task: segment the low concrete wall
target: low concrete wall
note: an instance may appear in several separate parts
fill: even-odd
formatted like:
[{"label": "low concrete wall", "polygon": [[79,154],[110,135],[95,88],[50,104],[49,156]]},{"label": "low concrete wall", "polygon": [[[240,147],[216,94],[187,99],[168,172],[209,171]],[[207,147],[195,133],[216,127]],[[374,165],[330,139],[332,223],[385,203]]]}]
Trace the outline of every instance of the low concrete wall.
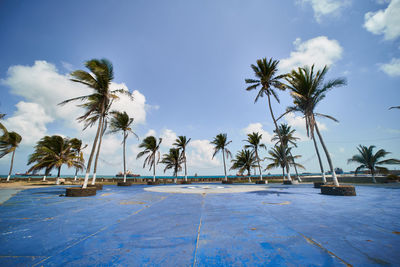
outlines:
[{"label": "low concrete wall", "polygon": [[[370,176],[338,176],[338,179],[339,183],[373,183],[372,177]],[[305,182],[315,182],[320,181],[323,179],[320,177],[301,177],[302,181]],[[378,183],[383,183],[387,182],[387,177],[381,176],[375,178],[377,182]],[[332,182],[333,181],[331,177],[326,177],[326,178],[328,182]]]}]

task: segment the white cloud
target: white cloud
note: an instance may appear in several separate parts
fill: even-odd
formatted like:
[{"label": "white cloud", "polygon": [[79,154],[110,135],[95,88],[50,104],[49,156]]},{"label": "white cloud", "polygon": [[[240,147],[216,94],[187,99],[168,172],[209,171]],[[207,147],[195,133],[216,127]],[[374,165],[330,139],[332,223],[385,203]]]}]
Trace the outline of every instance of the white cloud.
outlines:
[{"label": "white cloud", "polygon": [[301,3],[309,3],[312,7],[314,12],[314,16],[317,21],[317,22],[321,22],[321,18],[324,16],[337,16],[340,12],[342,8],[349,5],[350,1],[340,0],[301,0]]},{"label": "white cloud", "polygon": [[273,136],[273,134],[272,134],[267,131],[263,129],[263,125],[260,123],[250,123],[246,128],[242,129],[242,132],[247,135],[248,134],[250,134],[254,132],[259,132],[257,133],[262,134],[262,143],[267,144],[272,144],[272,142],[271,140]]},{"label": "white cloud", "polygon": [[[289,113],[284,117],[288,125],[295,129],[296,131],[294,135],[301,139],[298,141],[305,141],[309,140],[309,137],[307,137],[306,127],[305,120],[302,116],[297,116],[293,113]],[[326,125],[317,121],[317,124],[320,131],[326,131],[327,129]]]},{"label": "white cloud", "polygon": [[390,63],[382,64],[380,65],[380,69],[390,76],[400,76],[400,58],[392,58],[391,62]]},{"label": "white cloud", "polygon": [[209,140],[193,140],[189,143],[188,148],[192,150],[191,151],[187,153],[188,166],[188,170],[190,167],[199,168],[210,168],[217,167],[221,165],[220,160],[216,157],[212,158],[214,152],[214,148],[212,144],[211,144]]},{"label": "white cloud", "polygon": [[293,69],[298,67],[309,66],[315,63],[315,67],[319,69],[324,67],[325,65],[330,66],[336,62],[342,57],[343,49],[340,45],[338,41],[329,39],[325,36],[321,36],[302,42],[299,37],[294,41],[295,51],[291,52],[289,58],[282,59],[279,66],[280,70],[284,72],[289,72]]},{"label": "white cloud", "polygon": [[173,143],[175,142],[177,138],[177,134],[173,131],[169,129],[164,129],[161,134],[160,136],[162,139],[162,143],[160,144],[164,147],[167,147],[168,149],[172,147]]},{"label": "white cloud", "polygon": [[391,40],[395,39],[400,36],[400,0],[391,0],[387,8],[383,10],[379,10],[375,12],[370,12],[366,13],[364,17],[365,21],[364,26],[367,30],[376,35],[384,34],[384,40]]},{"label": "white cloud", "polygon": [[47,133],[46,123],[52,122],[54,119],[46,114],[44,108],[40,105],[36,103],[33,103],[21,101],[16,104],[17,109],[15,113],[4,121],[4,124],[9,131],[14,131],[21,135],[22,139],[21,145],[33,145]]}]

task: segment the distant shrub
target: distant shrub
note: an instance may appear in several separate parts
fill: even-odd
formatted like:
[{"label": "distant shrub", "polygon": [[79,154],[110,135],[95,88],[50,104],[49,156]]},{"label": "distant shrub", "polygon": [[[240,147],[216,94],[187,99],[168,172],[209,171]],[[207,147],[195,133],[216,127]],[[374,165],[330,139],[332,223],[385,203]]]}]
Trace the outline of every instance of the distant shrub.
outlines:
[{"label": "distant shrub", "polygon": [[394,181],[398,181],[399,180],[399,176],[398,176],[394,174],[390,174],[388,175],[387,176],[387,180]]}]

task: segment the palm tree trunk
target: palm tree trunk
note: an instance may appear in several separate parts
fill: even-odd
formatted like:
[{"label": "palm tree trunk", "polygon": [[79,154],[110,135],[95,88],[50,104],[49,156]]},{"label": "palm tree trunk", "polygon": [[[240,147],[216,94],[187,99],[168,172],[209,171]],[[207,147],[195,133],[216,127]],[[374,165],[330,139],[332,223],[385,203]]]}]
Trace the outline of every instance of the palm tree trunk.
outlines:
[{"label": "palm tree trunk", "polygon": [[15,148],[12,154],[10,168],[9,173],[7,178],[7,182],[9,181],[12,173],[13,165],[14,158],[15,154]]},{"label": "palm tree trunk", "polygon": [[373,183],[377,183],[375,177],[375,173],[374,169],[371,169],[371,174],[373,182]]},{"label": "palm tree trunk", "polygon": [[285,170],[283,166],[282,168],[282,177],[284,182],[285,178],[285,171],[283,170]]},{"label": "palm tree trunk", "polygon": [[321,158],[319,152],[317,144],[315,138],[314,133],[312,133],[312,137],[314,145],[318,159],[321,171],[322,177],[323,184],[324,183],[326,183],[326,179],[324,170]]},{"label": "palm tree trunk", "polygon": [[102,118],[100,118],[98,127],[95,138],[93,143],[91,152],[89,158],[86,170],[86,172],[83,186],[81,187],[83,188],[87,188],[87,185],[89,178],[90,171],[91,165],[96,147],[97,145],[98,138],[100,133],[102,122]]},{"label": "palm tree trunk", "polygon": [[184,160],[185,174],[185,182],[187,182],[187,170],[186,159],[186,155],[185,151],[183,151],[184,155]]},{"label": "palm tree trunk", "polygon": [[78,169],[76,169],[74,177],[74,181],[78,180],[77,179],[77,177]]},{"label": "palm tree trunk", "polygon": [[124,171],[124,183],[126,183],[126,160],[125,156],[126,152],[126,132],[124,131],[123,149],[123,161],[124,167],[123,165]]},{"label": "palm tree trunk", "polygon": [[339,185],[336,174],[334,170],[330,155],[324,142],[318,128],[317,123],[315,123],[315,128],[322,146],[325,152],[330,169],[332,173],[332,175],[333,181],[335,186],[339,186]]},{"label": "palm tree trunk", "polygon": [[95,161],[93,173],[93,176],[91,184],[94,185],[95,185],[96,176],[97,170],[97,166],[100,153],[101,146],[102,142],[102,138],[104,134],[103,132],[104,130],[105,118],[103,117],[101,128],[99,140]]},{"label": "palm tree trunk", "polygon": [[59,185],[60,184],[59,177],[60,179],[61,166],[59,166],[58,169],[58,171],[56,179],[56,185]]},{"label": "palm tree trunk", "polygon": [[227,181],[226,167],[225,158],[224,153],[225,155],[224,150],[225,149],[222,149],[223,159],[224,167],[225,181]]},{"label": "palm tree trunk", "polygon": [[[276,127],[276,131],[278,135],[281,144],[283,147],[283,144],[281,134],[278,127],[277,123],[272,110],[270,96],[271,95],[267,94],[268,98],[269,109],[275,126]],[[285,164],[287,173],[287,177],[289,181],[292,181],[290,174],[290,170],[289,166],[285,153],[283,155],[283,159]]]},{"label": "palm tree trunk", "polygon": [[296,179],[300,182],[302,182],[301,178],[299,177],[295,161],[294,162],[294,158],[291,152],[290,153],[290,157],[291,155],[293,165],[295,170],[296,175]]},{"label": "palm tree trunk", "polygon": [[259,171],[260,175],[260,180],[262,181],[263,180],[261,168],[260,161],[258,154],[257,148],[256,150],[255,148],[255,153],[257,158]]},{"label": "palm tree trunk", "polygon": [[154,154],[153,168],[153,182],[156,182],[155,173],[156,164],[155,163],[155,156]]}]

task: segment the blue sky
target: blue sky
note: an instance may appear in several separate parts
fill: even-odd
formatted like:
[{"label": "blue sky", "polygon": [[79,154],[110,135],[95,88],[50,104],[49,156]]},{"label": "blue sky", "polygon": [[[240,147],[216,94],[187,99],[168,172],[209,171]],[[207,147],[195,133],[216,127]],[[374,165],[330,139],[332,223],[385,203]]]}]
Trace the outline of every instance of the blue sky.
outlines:
[{"label": "blue sky", "polygon": [[[261,131],[268,148],[273,147],[270,138],[273,128],[265,98],[254,104],[255,92],[246,92],[244,79],[254,77],[250,65],[263,57],[279,59],[281,73],[296,67],[313,64],[330,66],[327,78],[345,77],[349,81],[347,86],[332,90],[318,108],[318,112],[335,116],[341,123],[320,120],[322,132],[336,166],[351,171],[356,165],[347,165],[347,159],[356,153],[357,144],[374,145],[392,152],[393,157],[400,158],[400,145],[399,110],[387,110],[391,106],[400,106],[400,1],[370,0],[363,1],[311,0],[287,1],[0,1],[0,54],[0,111],[7,114],[4,124],[11,130],[19,132],[24,140],[16,155],[15,172],[25,171],[27,158],[35,142],[45,135],[57,134],[81,138],[91,146],[94,129],[81,132],[82,126],[73,120],[82,112],[73,105],[58,107],[57,103],[67,98],[84,94],[88,89],[68,81],[68,75],[71,71],[84,68],[83,63],[91,58],[107,58],[113,63],[115,72],[114,87],[134,91],[135,101],[131,103],[124,98],[113,108],[127,111],[135,120],[135,130],[141,139],[150,133],[163,138],[162,153],[167,151],[177,134],[192,138],[188,153],[188,174],[223,174],[221,155],[211,160],[212,148],[208,142],[217,134],[223,132],[233,141],[229,148],[234,154],[242,148],[247,131]],[[299,161],[307,168],[306,172],[315,172],[319,169],[312,143],[305,135],[304,124],[299,114],[292,114],[284,118],[302,139],[293,153],[303,155]],[[122,169],[121,135],[106,135],[98,173],[113,174]],[[143,175],[148,173],[135,158],[138,151],[136,138],[130,138],[128,145],[128,168]],[[288,92],[279,92],[281,103],[273,103],[274,112],[280,115],[291,102]],[[10,157],[0,158],[0,174],[8,173]],[[64,166],[63,173],[73,173]],[[163,169],[160,165],[157,171],[160,175]],[[281,173],[278,168],[269,172]]]}]

